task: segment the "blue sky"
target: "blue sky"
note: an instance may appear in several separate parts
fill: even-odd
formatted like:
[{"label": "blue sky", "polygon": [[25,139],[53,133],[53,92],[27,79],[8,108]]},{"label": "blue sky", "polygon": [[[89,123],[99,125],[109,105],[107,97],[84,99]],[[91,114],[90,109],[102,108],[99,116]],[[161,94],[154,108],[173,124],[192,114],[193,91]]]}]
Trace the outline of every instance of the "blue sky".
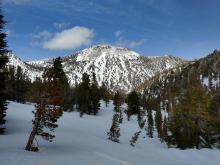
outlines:
[{"label": "blue sky", "polygon": [[172,54],[187,59],[201,58],[216,49],[220,49],[220,12],[219,8],[220,4],[220,0],[61,0],[3,0],[3,13],[7,22],[5,30],[8,34],[8,45],[10,50],[24,60],[43,59],[66,55],[82,49],[90,45],[103,43],[127,47],[143,55],[157,55]]}]

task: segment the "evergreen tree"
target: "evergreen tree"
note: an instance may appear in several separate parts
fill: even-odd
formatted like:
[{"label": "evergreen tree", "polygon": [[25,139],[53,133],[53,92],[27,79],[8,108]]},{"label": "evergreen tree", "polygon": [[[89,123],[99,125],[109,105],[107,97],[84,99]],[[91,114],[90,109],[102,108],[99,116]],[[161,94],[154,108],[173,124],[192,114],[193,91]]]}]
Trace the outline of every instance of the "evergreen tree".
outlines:
[{"label": "evergreen tree", "polygon": [[45,71],[43,75],[44,80],[43,85],[43,92],[40,101],[36,105],[35,119],[33,121],[33,128],[31,134],[30,134],[28,142],[25,149],[29,151],[35,151],[38,149],[37,148],[33,146],[33,141],[36,135],[39,135],[43,137],[43,139],[47,140],[51,142],[54,137],[55,137],[52,133],[57,126],[59,126],[55,123],[57,122],[58,118],[62,116],[63,110],[65,106],[65,99],[66,79],[65,74],[62,69],[61,59],[59,58],[58,58],[54,60],[53,67],[50,68],[46,70]]},{"label": "evergreen tree", "polygon": [[59,117],[62,116],[62,111],[60,107],[61,106],[50,105],[46,105],[46,101],[45,98],[42,98],[42,100],[34,106],[36,107],[36,111],[34,113],[35,119],[34,117],[33,124],[33,128],[29,137],[25,150],[32,151],[38,151],[38,146],[34,146],[33,141],[34,143],[35,136],[38,135],[42,137],[44,139],[48,141],[52,142],[52,139],[55,138],[55,134],[54,136],[52,133],[57,126],[58,128],[58,125],[56,123]]},{"label": "evergreen tree", "polygon": [[119,91],[117,91],[114,96],[113,102],[114,108],[114,110],[117,114],[118,112],[119,118],[119,123],[122,123],[123,121],[123,115],[121,107],[122,103],[123,103],[121,93],[120,95]]},{"label": "evergreen tree", "polygon": [[90,82],[89,75],[86,73],[84,73],[82,77],[82,82],[78,85],[77,90],[77,103],[78,109],[80,113],[81,118],[82,117],[84,113],[90,114],[90,106],[91,100],[90,96],[91,98],[90,91]]},{"label": "evergreen tree", "polygon": [[131,116],[132,115],[140,113],[140,99],[138,95],[135,91],[132,91],[132,92],[128,94],[127,98],[126,102],[127,101],[128,108],[127,113],[127,117],[129,121]]},{"label": "evergreen tree", "polygon": [[147,109],[147,116],[148,124],[146,128],[147,136],[150,136],[148,137],[153,138],[154,124],[153,115],[152,114],[152,110],[151,109]]},{"label": "evergreen tree", "polygon": [[107,88],[104,82],[103,81],[101,88],[100,87],[101,97],[104,102],[105,102],[106,106],[107,107],[109,103],[110,97],[110,93]]},{"label": "evergreen tree", "polygon": [[44,89],[44,85],[42,79],[38,77],[36,77],[35,81],[31,84],[30,91],[29,89],[27,96],[28,94],[28,100],[32,102],[39,103],[43,94]]},{"label": "evergreen tree", "polygon": [[7,96],[9,100],[15,101],[23,103],[27,100],[28,94],[29,91],[31,86],[31,82],[26,73],[27,72],[24,72],[20,66],[17,66],[17,68],[13,67],[10,67],[7,69],[8,73],[6,83],[7,81],[6,88]]},{"label": "evergreen tree", "polygon": [[3,19],[3,17],[1,9],[0,10],[0,134],[4,133],[4,129],[6,129],[2,126],[5,124],[5,119],[4,119],[6,115],[7,103],[6,104],[7,97],[5,91],[5,86],[6,86],[5,82],[7,74],[4,70],[5,66],[8,61],[8,59],[6,55],[7,51],[6,36],[6,35],[3,31],[3,30],[5,23]]},{"label": "evergreen tree", "polygon": [[138,114],[138,124],[141,130],[142,129],[143,129],[144,126],[146,122],[146,119],[144,119],[145,113],[145,111],[144,110],[140,110]]},{"label": "evergreen tree", "polygon": [[[53,105],[56,104],[60,106],[65,110],[66,110],[72,106],[72,105],[70,102],[70,88],[67,77],[63,70],[61,58],[59,57],[53,60],[53,67],[46,69],[43,75],[44,80],[44,84],[46,87],[47,98],[51,98],[49,103]],[[52,89],[54,90],[51,90]]]},{"label": "evergreen tree", "polygon": [[[168,140],[168,124],[166,116],[165,115],[163,122],[163,141],[167,142],[166,141]],[[167,144],[169,144],[168,142]],[[168,146],[169,148],[169,145]]]},{"label": "evergreen tree", "polygon": [[119,120],[119,115],[120,114],[116,113],[113,115],[112,124],[112,125],[109,131],[108,133],[107,131],[108,139],[114,142],[120,143],[119,142],[120,133]]},{"label": "evergreen tree", "polygon": [[172,134],[169,138],[168,142],[172,145],[176,145],[177,147],[181,149],[192,148],[197,147],[195,148],[211,147],[211,145],[209,127],[210,118],[208,112],[210,101],[210,99],[203,87],[201,83],[197,81],[194,81],[193,85],[189,86],[189,87],[186,92],[182,95],[178,103],[173,107],[172,116],[169,121],[169,130],[170,130]]},{"label": "evergreen tree", "polygon": [[7,96],[8,100],[15,101],[15,84],[16,80],[15,75],[15,67],[9,66],[11,67],[7,68],[7,74],[8,72],[6,82],[6,88]]},{"label": "evergreen tree", "polygon": [[211,101],[210,105],[209,114],[211,117],[211,121],[210,123],[212,135],[211,133],[211,140],[213,144],[217,144],[219,149],[220,147],[220,122],[219,118],[220,114],[220,88],[218,88],[215,93],[214,93],[212,98]]},{"label": "evergreen tree", "polygon": [[137,141],[141,132],[142,131],[139,131],[135,133],[134,134],[131,140],[130,141],[130,145],[133,147],[135,147],[135,144]]},{"label": "evergreen tree", "polygon": [[91,109],[93,114],[96,115],[100,109],[100,102],[101,96],[100,92],[96,78],[95,72],[93,72],[92,77],[92,83],[90,89],[90,93],[91,97],[90,95],[91,101]]},{"label": "evergreen tree", "polygon": [[159,107],[156,111],[155,118],[155,125],[157,130],[158,136],[158,137],[162,142],[163,140],[163,131],[162,124],[163,124],[161,111]]},{"label": "evergreen tree", "polygon": [[14,88],[14,94],[15,92],[14,98],[15,96],[15,101],[23,103],[25,102],[27,93],[29,91],[31,82],[30,81],[28,77],[25,72],[24,73],[22,69],[19,65],[16,70],[15,76],[15,80],[14,87],[11,88]]}]

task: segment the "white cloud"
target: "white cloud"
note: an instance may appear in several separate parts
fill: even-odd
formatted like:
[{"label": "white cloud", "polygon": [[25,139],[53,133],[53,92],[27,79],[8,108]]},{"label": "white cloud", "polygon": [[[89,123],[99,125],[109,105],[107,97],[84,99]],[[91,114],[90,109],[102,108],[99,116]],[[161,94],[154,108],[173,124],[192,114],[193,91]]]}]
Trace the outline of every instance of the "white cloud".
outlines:
[{"label": "white cloud", "polygon": [[94,38],[94,34],[93,30],[89,29],[85,27],[76,26],[72,28],[64,30],[55,34],[50,40],[46,41],[43,45],[44,48],[52,50],[65,50],[78,48],[82,46],[86,46],[90,44],[91,44],[92,40],[93,36]]},{"label": "white cloud", "polygon": [[46,31],[42,31],[36,34],[31,34],[31,37],[34,39],[39,39],[46,40],[52,37],[52,33],[48,31],[44,30]]},{"label": "white cloud", "polygon": [[3,3],[11,3],[16,5],[20,5],[28,3],[32,1],[33,0],[3,0]]},{"label": "white cloud", "polygon": [[56,22],[53,24],[55,28],[59,29],[63,29],[67,28],[70,24],[71,23],[60,22]]},{"label": "white cloud", "polygon": [[115,34],[116,37],[120,37],[122,35],[122,31],[116,31]]},{"label": "white cloud", "polygon": [[141,39],[136,41],[131,41],[124,38],[123,35],[122,31],[116,31],[115,34],[116,39],[117,39],[115,43],[116,45],[129,48],[132,49],[141,45],[145,42],[145,39]]},{"label": "white cloud", "polygon": [[132,48],[138,47],[138,46],[142,45],[145,41],[146,40],[142,39],[137,41],[132,41],[129,43],[129,47]]}]

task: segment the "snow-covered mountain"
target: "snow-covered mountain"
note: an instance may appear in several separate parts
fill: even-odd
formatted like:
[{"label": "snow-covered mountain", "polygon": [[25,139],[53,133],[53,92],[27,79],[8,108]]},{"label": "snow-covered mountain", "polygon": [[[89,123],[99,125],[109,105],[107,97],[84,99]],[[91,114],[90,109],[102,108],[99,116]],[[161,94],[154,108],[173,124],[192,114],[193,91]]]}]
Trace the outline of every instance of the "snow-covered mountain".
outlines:
[{"label": "snow-covered mountain", "polygon": [[43,72],[43,69],[41,68],[36,67],[33,65],[27,64],[29,63],[24,62],[19,58],[15,55],[11,53],[8,53],[9,60],[7,64],[7,66],[14,66],[16,69],[18,65],[19,66],[22,68],[23,72],[25,72],[30,79],[33,80],[37,77],[41,77]]},{"label": "snow-covered mountain", "polygon": [[[181,64],[185,61],[173,56],[167,55],[163,56],[151,57],[142,56],[137,53],[130,50],[126,48],[110,46],[111,45],[95,45],[76,53],[62,58],[64,70],[68,78],[71,85],[73,86],[81,81],[82,74],[86,72],[86,73],[90,74],[94,71],[96,73],[98,84],[101,85],[105,83],[108,88],[112,90],[122,90],[127,92],[131,90],[148,79],[156,74],[161,72],[167,69],[175,67]],[[10,55],[10,60],[9,65],[20,66],[28,73],[29,77],[33,80],[37,76],[41,76],[44,68],[48,67],[52,65],[52,60],[33,61],[27,62],[23,62],[19,59],[13,55]]]}]

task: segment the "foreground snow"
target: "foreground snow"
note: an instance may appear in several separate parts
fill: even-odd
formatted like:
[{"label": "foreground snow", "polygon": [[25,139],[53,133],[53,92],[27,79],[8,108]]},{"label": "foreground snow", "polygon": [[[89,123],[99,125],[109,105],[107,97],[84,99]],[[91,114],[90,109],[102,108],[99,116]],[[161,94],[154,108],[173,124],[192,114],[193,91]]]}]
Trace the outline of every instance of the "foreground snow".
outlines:
[{"label": "foreground snow", "polygon": [[121,131],[120,144],[114,143],[108,140],[106,133],[111,125],[111,123],[113,112],[111,106],[107,108],[102,107],[99,116],[89,116],[85,115],[82,119],[77,112],[69,113],[65,113],[59,121],[59,126],[55,131],[56,137],[54,142],[50,143],[38,138],[38,142],[40,146],[40,152],[34,153],[25,151],[24,148],[32,126],[31,122],[33,115],[31,111],[35,109],[33,105],[26,105],[10,102],[7,113],[7,130],[6,134],[0,136],[0,165],[70,165],[147,165],[145,164],[154,165],[220,165],[220,150],[211,150],[207,149],[199,150],[189,150],[167,149],[166,145],[159,142],[156,138],[150,139],[145,137],[145,132],[143,131],[135,147],[131,147],[129,144],[129,140],[135,132],[139,130],[135,118],[129,122],[125,121],[121,126]]}]

